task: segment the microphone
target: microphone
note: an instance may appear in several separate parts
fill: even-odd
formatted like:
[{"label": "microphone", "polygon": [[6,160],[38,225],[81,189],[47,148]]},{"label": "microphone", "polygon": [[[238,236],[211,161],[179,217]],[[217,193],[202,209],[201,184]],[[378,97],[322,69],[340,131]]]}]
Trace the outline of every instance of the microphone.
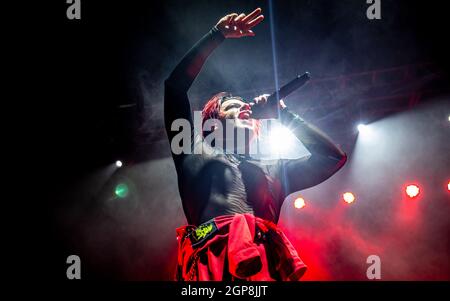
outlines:
[{"label": "microphone", "polygon": [[288,83],[283,86],[278,90],[272,93],[268,98],[266,103],[261,105],[256,105],[252,107],[252,118],[258,119],[269,118],[265,112],[267,107],[279,102],[279,100],[283,99],[293,92],[301,87],[306,84],[306,82],[310,80],[310,72],[306,72],[302,75],[298,75],[292,80]]}]

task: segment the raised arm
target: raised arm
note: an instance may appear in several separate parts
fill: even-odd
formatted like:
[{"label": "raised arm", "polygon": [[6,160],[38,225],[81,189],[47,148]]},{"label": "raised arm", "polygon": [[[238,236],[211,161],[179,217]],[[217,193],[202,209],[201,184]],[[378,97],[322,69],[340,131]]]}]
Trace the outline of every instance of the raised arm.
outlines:
[{"label": "raised arm", "polygon": [[171,131],[171,125],[173,121],[179,118],[183,118],[189,121],[193,128],[191,108],[187,94],[190,87],[200,71],[206,60],[213,51],[224,39],[224,37],[217,27],[214,27],[194,45],[182,59],[172,72],[165,82],[164,103],[164,112],[165,126],[170,142],[176,133]]},{"label": "raised arm", "polygon": [[258,8],[248,15],[242,14],[239,15],[235,13],[227,15],[220,19],[216,25],[199,41],[192,47],[175,68],[165,82],[164,110],[165,126],[170,142],[176,133],[171,131],[171,125],[173,121],[179,118],[183,118],[189,121],[193,131],[192,116],[189,100],[187,96],[187,92],[209,56],[221,43],[226,38],[238,38],[246,36],[255,36],[251,28],[261,22],[264,17],[260,14],[262,10]]},{"label": "raised arm", "polygon": [[290,129],[299,140],[303,143],[307,150],[311,153],[311,157],[307,160],[285,160],[281,162],[281,171],[286,175],[285,180],[285,189],[286,195],[291,193],[297,191],[314,186],[326,180],[338,171],[345,163],[347,159],[346,154],[322,131],[313,125],[307,122],[286,108],[280,109],[280,119],[281,123]]}]

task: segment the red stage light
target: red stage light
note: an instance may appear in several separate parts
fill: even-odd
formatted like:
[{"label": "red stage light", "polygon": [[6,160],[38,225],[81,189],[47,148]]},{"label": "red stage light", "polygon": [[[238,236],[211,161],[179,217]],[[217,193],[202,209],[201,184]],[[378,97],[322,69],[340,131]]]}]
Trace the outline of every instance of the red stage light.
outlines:
[{"label": "red stage light", "polygon": [[355,197],[353,193],[349,192],[347,192],[343,194],[343,198],[345,202],[349,204],[355,201]]},{"label": "red stage light", "polygon": [[450,190],[450,181],[448,181],[448,186],[447,187],[449,192]]},{"label": "red stage light", "polygon": [[405,188],[406,193],[410,198],[414,198],[418,196],[420,192],[420,190],[419,186],[415,185],[416,184],[413,184],[406,186],[406,190]]},{"label": "red stage light", "polygon": [[294,201],[294,207],[298,209],[300,209],[304,207],[305,207],[306,204],[305,203],[304,199],[300,197],[298,198]]}]

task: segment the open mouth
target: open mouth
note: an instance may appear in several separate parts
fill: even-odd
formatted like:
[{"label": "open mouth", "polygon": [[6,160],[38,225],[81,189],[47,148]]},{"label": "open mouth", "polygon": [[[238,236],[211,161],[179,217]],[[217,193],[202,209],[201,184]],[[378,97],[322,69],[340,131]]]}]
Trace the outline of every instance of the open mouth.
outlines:
[{"label": "open mouth", "polygon": [[242,112],[241,110],[238,116],[239,119],[250,119],[250,117],[252,113],[252,111],[248,110],[243,110]]}]

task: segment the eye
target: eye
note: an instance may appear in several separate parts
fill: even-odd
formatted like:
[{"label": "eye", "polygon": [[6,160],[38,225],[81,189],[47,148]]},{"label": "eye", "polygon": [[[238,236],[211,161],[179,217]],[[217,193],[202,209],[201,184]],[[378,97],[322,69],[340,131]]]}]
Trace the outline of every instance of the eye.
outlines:
[{"label": "eye", "polygon": [[236,103],[232,104],[231,104],[227,106],[226,106],[225,110],[228,110],[232,108],[240,108],[241,106],[240,104]]}]

